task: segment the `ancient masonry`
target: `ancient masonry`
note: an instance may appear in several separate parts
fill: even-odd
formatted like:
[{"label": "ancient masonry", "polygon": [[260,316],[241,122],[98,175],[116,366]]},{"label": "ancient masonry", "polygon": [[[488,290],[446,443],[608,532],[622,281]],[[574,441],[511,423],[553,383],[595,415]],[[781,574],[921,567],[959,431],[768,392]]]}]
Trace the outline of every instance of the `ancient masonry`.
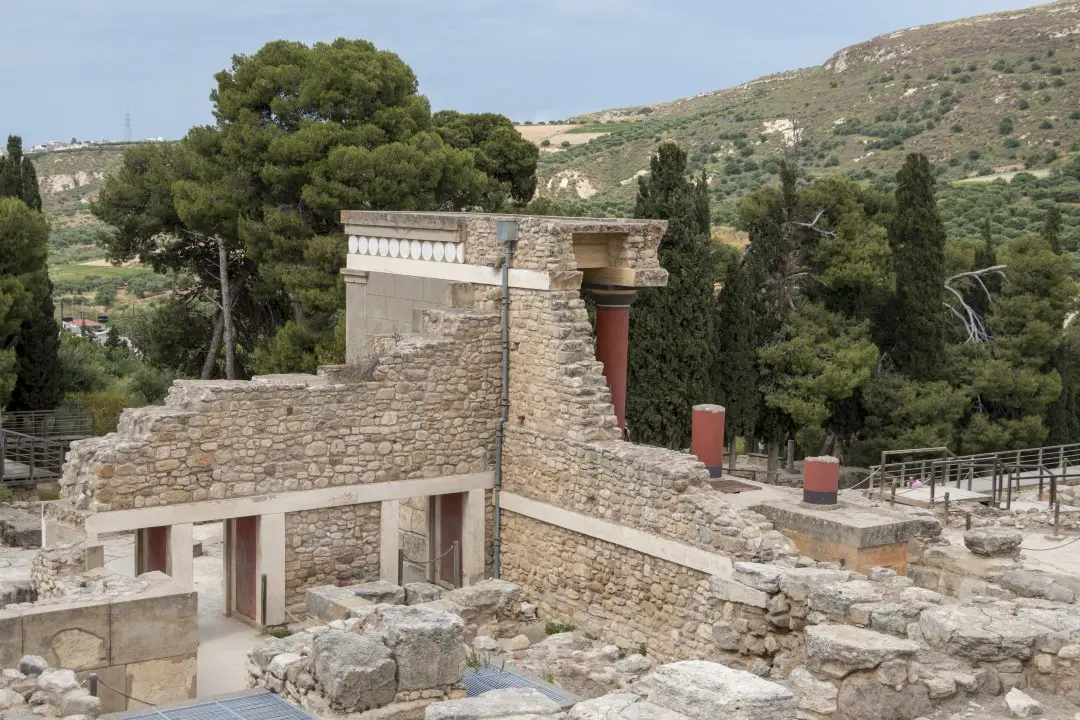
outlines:
[{"label": "ancient masonry", "polygon": [[[317,376],[273,376],[246,382],[177,382],[163,407],[125,410],[117,434],[75,443],[62,478],[63,498],[46,507],[45,541],[73,524],[86,531],[91,547],[99,533],[136,530],[139,571],[161,571],[190,588],[192,523],[225,520],[226,611],[263,627],[286,623],[287,612],[323,614],[341,626],[309,634],[273,657],[267,652],[249,668],[254,681],[294,698],[331,698],[345,686],[334,676],[336,646],[345,642],[368,660],[380,703],[457,701],[455,670],[402,684],[399,632],[411,637],[430,627],[447,653],[461,638],[455,620],[421,614],[447,611],[469,625],[476,613],[446,598],[418,610],[384,609],[408,600],[407,589],[374,599],[324,589],[373,581],[403,586],[403,536],[412,566],[438,585],[492,591],[490,574],[515,584],[541,619],[561,620],[625,652],[641,648],[659,662],[718,660],[791,684],[802,717],[916,717],[950,696],[1030,686],[1058,694],[1076,693],[1080,622],[1069,587],[1024,575],[1012,541],[972,535],[971,548],[994,557],[974,566],[938,537],[942,526],[930,516],[850,506],[843,513],[792,504],[754,510],[730,503],[709,484],[721,465],[718,452],[695,455],[628,444],[623,438],[627,320],[635,290],[667,282],[656,253],[664,222],[426,213],[345,212],[348,364],[321,368]],[[390,276],[413,294],[417,334],[371,335],[370,278]],[[835,462],[808,490],[811,503],[836,501]],[[502,312],[508,307],[506,423],[502,425]],[[702,667],[683,665],[673,675],[659,668],[658,687],[703,674]],[[761,690],[778,703],[773,717],[795,717],[786,696]],[[661,689],[634,698],[674,711]],[[722,409],[708,406],[710,429],[722,436]],[[595,342],[585,303],[585,292],[596,300]],[[350,695],[326,711],[358,706]]]}]

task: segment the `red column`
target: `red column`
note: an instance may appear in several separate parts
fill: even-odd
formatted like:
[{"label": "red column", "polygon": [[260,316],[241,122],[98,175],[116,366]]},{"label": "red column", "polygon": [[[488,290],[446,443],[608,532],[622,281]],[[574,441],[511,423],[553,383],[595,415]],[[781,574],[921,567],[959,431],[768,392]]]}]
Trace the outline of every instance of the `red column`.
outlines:
[{"label": "red column", "polygon": [[837,505],[839,479],[838,475],[839,467],[839,462],[837,458],[829,456],[805,458],[803,467],[804,489],[804,502],[817,505]]},{"label": "red column", "polygon": [[724,406],[704,404],[693,407],[692,424],[692,438],[691,453],[707,466],[711,478],[721,478],[724,450],[724,440],[726,413]]},{"label": "red column", "polygon": [[625,432],[625,413],[629,320],[630,305],[635,295],[635,289],[612,286],[589,288],[596,305],[596,357],[604,366],[603,372],[610,391],[615,413],[620,428]]}]

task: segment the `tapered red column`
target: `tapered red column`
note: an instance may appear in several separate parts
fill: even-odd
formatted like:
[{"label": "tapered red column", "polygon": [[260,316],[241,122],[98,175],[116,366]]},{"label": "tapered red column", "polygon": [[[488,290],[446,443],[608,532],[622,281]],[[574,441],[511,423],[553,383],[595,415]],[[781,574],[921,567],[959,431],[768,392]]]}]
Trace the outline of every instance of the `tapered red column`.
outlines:
[{"label": "tapered red column", "polygon": [[625,433],[625,419],[629,321],[630,306],[635,296],[635,289],[616,286],[593,286],[588,288],[596,305],[596,357],[604,366],[603,372],[609,388],[619,426]]},{"label": "tapered red column", "polygon": [[711,478],[718,478],[722,476],[722,468],[724,453],[724,441],[726,412],[723,406],[709,404],[693,406],[691,453],[704,463],[709,471]]}]

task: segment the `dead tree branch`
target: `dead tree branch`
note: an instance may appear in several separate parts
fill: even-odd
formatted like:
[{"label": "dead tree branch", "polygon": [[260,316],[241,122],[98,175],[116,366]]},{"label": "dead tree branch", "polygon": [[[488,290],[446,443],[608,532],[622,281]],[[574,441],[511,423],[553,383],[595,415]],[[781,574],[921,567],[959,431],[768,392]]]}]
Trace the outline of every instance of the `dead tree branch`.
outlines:
[{"label": "dead tree branch", "polygon": [[965,300],[963,295],[953,284],[966,279],[984,293],[988,301],[993,299],[984,279],[987,275],[997,275],[1007,281],[1004,271],[1006,265],[997,265],[990,267],[957,274],[945,280],[944,288],[955,297],[959,305],[959,309],[948,302],[942,302],[950,313],[959,320],[967,332],[966,343],[983,343],[990,340],[990,330],[984,318]]}]

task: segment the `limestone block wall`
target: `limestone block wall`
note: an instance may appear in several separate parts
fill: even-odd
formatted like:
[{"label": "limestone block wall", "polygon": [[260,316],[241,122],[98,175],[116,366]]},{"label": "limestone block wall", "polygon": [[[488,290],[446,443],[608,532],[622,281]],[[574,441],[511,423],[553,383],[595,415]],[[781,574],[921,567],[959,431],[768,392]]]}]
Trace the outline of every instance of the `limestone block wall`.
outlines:
[{"label": "limestone block wall", "polygon": [[180,381],[173,386],[164,406],[125,410],[116,433],[74,443],[61,480],[64,495],[76,509],[97,512],[289,491],[485,471],[492,467],[499,387],[498,317],[471,311],[438,310],[426,312],[423,336],[380,337],[369,363],[338,369],[330,378],[288,377],[251,381]]},{"label": "limestone block wall", "polygon": [[418,311],[448,306],[449,283],[443,280],[392,275],[381,273],[369,273],[365,300],[366,330],[368,337],[380,334],[408,334],[418,330],[417,317]]},{"label": "limestone block wall", "polygon": [[[84,603],[49,605],[12,610],[0,610],[0,667],[16,667],[22,655],[40,655],[52,666],[76,671],[80,682],[92,671],[111,687],[150,702],[163,704],[196,697],[197,593],[179,589],[166,581],[143,593],[119,598],[105,597]],[[119,712],[141,706],[102,685],[100,691],[103,712]]]},{"label": "limestone block wall", "polygon": [[291,613],[299,614],[304,611],[307,588],[328,584],[347,585],[377,578],[379,574],[380,503],[363,504],[286,513],[285,584],[285,602]]}]

